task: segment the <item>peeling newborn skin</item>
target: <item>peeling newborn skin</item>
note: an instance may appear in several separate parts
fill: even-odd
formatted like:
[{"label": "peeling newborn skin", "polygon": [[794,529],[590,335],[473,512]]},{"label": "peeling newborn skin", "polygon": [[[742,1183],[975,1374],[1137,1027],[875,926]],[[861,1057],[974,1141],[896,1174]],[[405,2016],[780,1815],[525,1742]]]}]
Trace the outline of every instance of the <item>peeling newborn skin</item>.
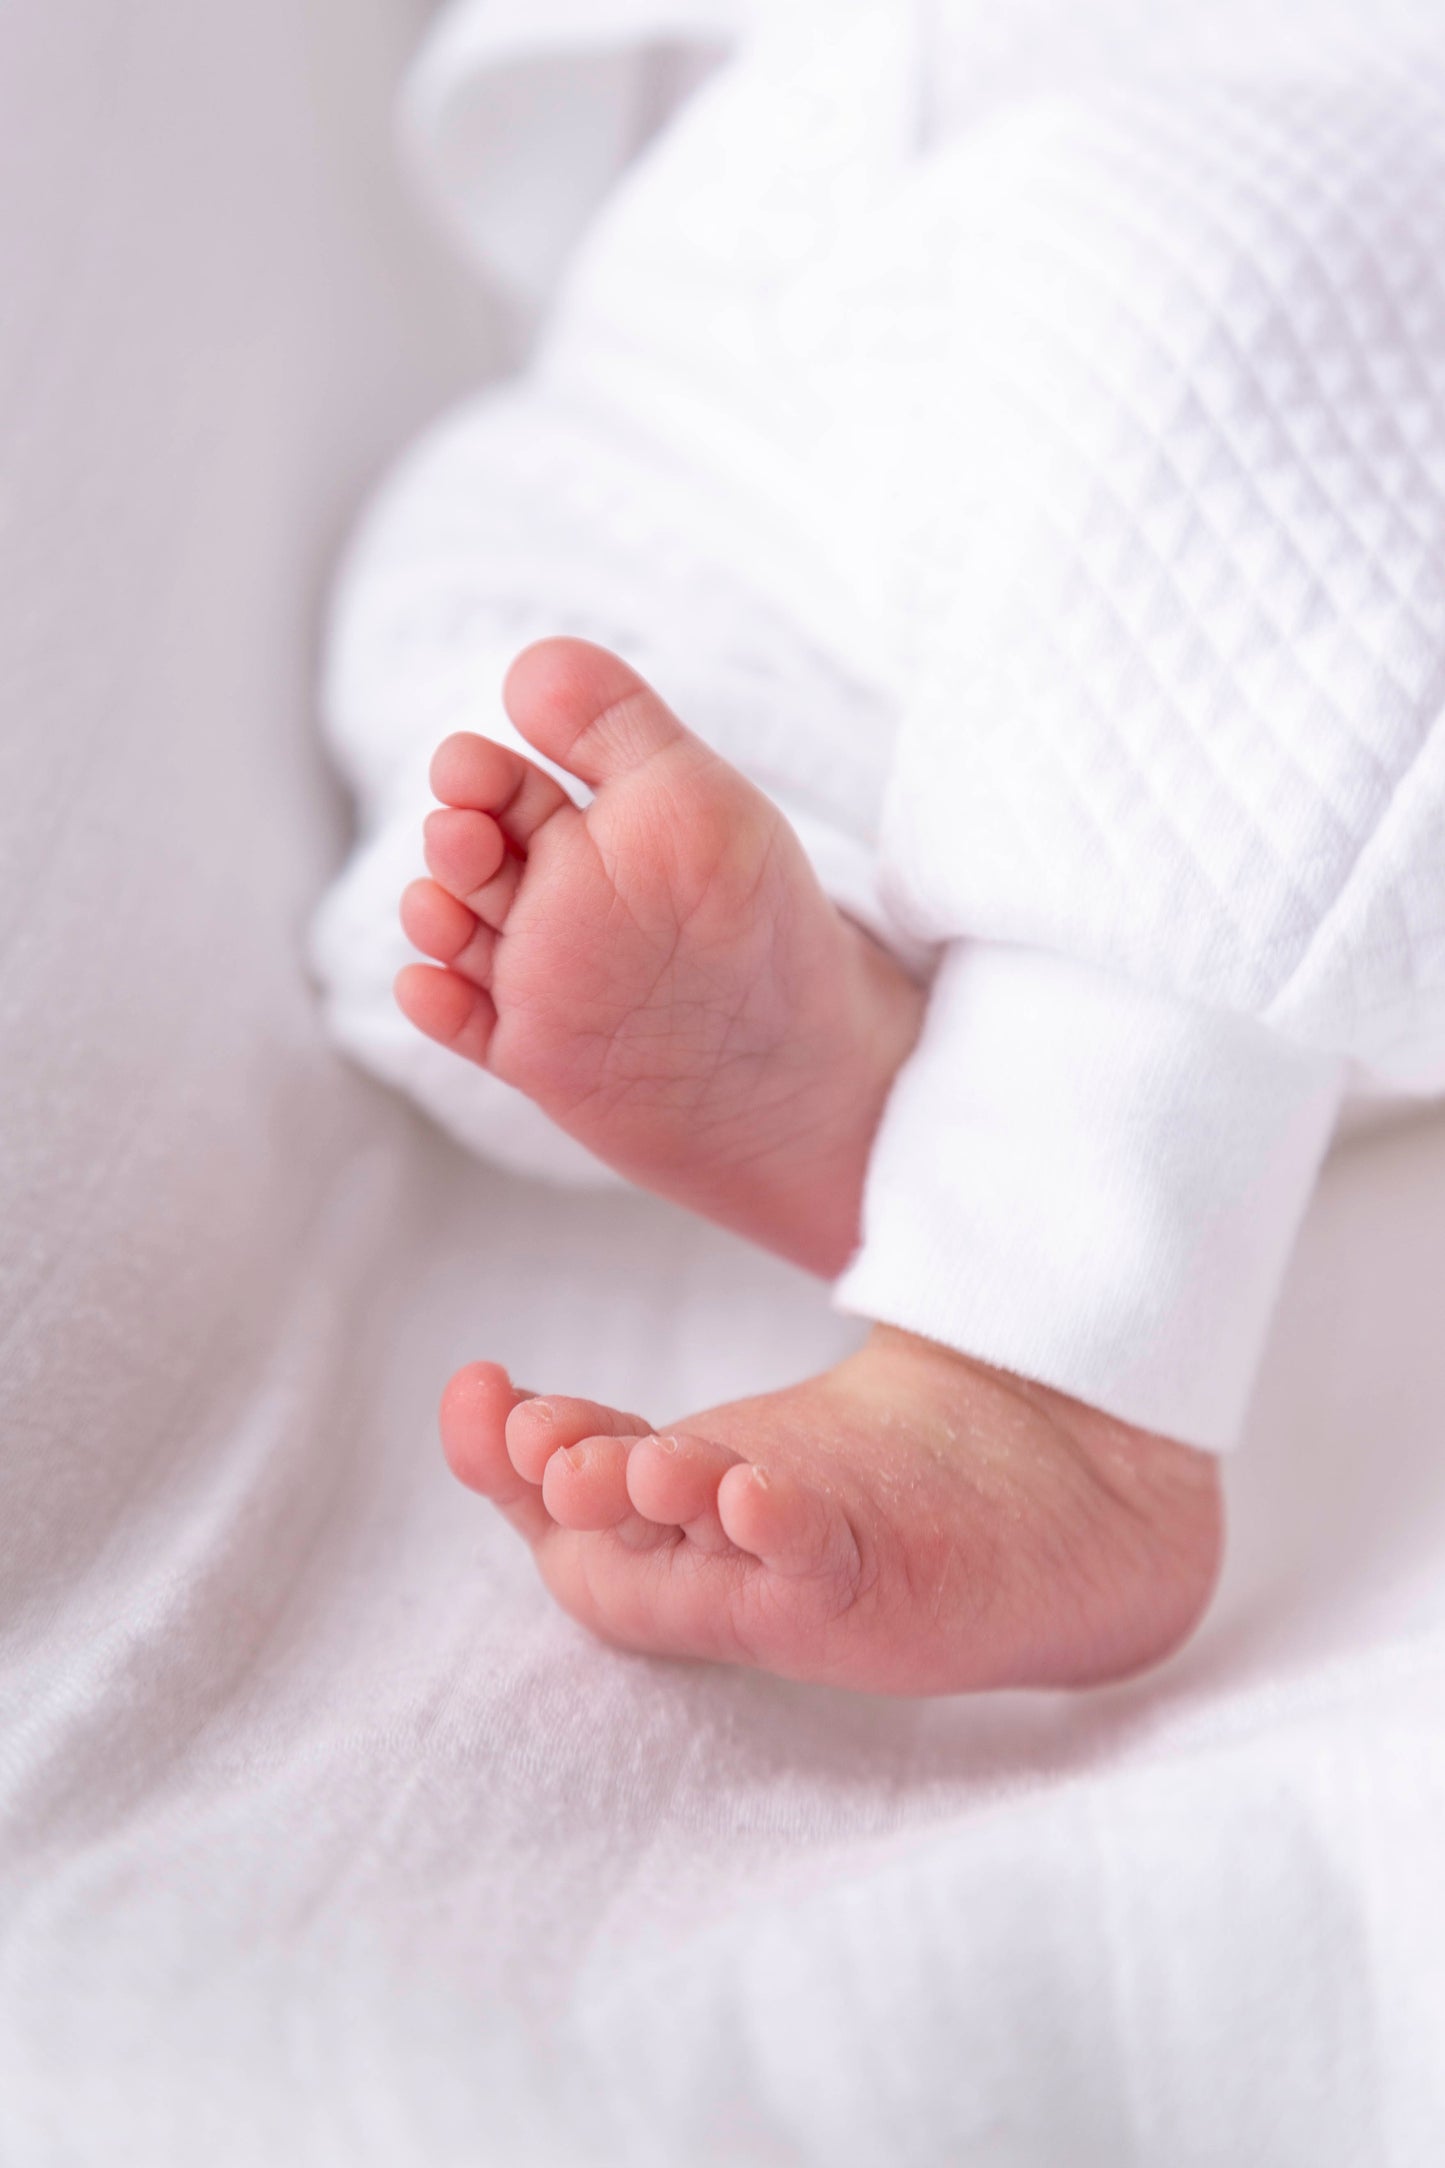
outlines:
[{"label": "peeling newborn skin", "polygon": [[532,1548],[545,1583],[565,1609],[604,1639],[633,1650],[759,1666],[791,1678],[904,1695],[1003,1687],[1084,1685],[1124,1676],[1162,1658],[1184,1640],[1206,1607],[1217,1574],[1223,1529],[1215,1458],[1135,1430],[925,1341],[879,1326],[864,1349],[832,1370],[786,1391],[702,1413],[659,1433],[641,1417],[580,1400],[529,1398],[495,1364],[470,1364],[447,1385],[440,1421],[453,1472],[496,1505]]},{"label": "peeling newborn skin", "polygon": [[[497,1505],[532,1546],[547,1585],[567,1610],[606,1639],[637,1650],[757,1664],[790,1677],[906,1694],[1104,1680],[1144,1667],[1178,1645],[1202,1613],[1217,1575],[1223,1525],[1215,1460],[929,1342],[879,1326],[864,1350],[817,1379],[656,1430],[643,1419],[591,1403],[529,1397],[487,1362],[459,1372],[443,1397],[442,1436],[454,1472]],[[582,642],[557,639],[527,651],[509,673],[506,704],[525,740],[595,792],[583,810],[550,774],[510,749],[466,733],[448,739],[435,756],[426,879],[402,899],[407,936],[435,962],[402,972],[397,999],[415,1026],[528,1094],[553,1120],[625,1175],[827,1276],[839,1272],[856,1246],[867,1156],[893,1077],[917,1038],[926,996],[898,965],[834,908],[778,809],[694,737],[622,661]]]}]

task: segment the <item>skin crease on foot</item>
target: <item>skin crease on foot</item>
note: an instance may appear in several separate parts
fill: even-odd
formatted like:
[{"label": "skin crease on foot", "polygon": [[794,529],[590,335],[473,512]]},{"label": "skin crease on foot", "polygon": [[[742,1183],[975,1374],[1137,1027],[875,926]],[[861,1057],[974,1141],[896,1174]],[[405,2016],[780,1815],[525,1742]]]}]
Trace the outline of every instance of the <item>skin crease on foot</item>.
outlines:
[{"label": "skin crease on foot", "polygon": [[[491,1363],[470,1364],[447,1387],[440,1416],[447,1458],[462,1482],[490,1498],[529,1544],[556,1600],[602,1638],[635,1650],[757,1665],[789,1677],[901,1694],[1099,1682],[1136,1672],[1177,1648],[1204,1612],[1219,1569],[1223,1514],[1215,1459],[917,1337],[879,1325],[857,1355],[794,1388],[693,1416],[660,1435],[642,1418],[583,1401],[534,1398]],[[409,939],[438,966],[410,966],[398,979],[398,1002],[416,1027],[514,1085],[599,1156],[633,1179],[827,1276],[839,1272],[857,1242],[865,1162],[888,1089],[921,1024],[924,992],[829,901],[781,814],[679,723],[625,663],[583,642],[555,639],[523,653],[507,678],[506,705],[524,739],[595,793],[585,809],[515,751],[465,733],[440,746],[431,775],[442,808],[426,824],[427,879],[408,889],[401,912]]]}]

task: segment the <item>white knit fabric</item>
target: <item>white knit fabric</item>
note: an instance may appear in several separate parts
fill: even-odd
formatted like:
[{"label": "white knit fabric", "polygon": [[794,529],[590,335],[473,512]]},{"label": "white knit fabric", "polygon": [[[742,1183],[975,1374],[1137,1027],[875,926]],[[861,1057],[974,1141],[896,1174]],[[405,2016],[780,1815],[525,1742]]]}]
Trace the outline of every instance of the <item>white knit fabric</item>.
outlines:
[{"label": "white knit fabric", "polygon": [[[561,278],[529,375],[436,433],[382,497],[343,584],[331,685],[332,734],[361,795],[370,837],[323,914],[317,949],[341,1037],[483,1149],[566,1172],[540,1128],[501,1140],[502,1089],[404,1037],[386,1005],[396,942],[376,930],[414,846],[425,747],[461,720],[495,730],[501,663],[532,632],[575,628],[615,644],[798,817],[836,895],[912,958],[933,944],[947,959],[924,1041],[901,1077],[872,1159],[863,1245],[839,1299],[1198,1443],[1224,1447],[1236,1434],[1284,1262],[1346,1085],[1434,1093],[1445,1073],[1445,75],[1434,7],[1275,0],[1200,9],[1130,0],[783,0],[769,8],[534,4],[453,9],[413,82],[409,139],[477,256],[519,288]],[[589,110],[601,207],[545,193],[549,112],[574,129]],[[713,64],[730,27],[733,52],[661,128],[665,100]],[[498,124],[523,89],[528,126]]]}]

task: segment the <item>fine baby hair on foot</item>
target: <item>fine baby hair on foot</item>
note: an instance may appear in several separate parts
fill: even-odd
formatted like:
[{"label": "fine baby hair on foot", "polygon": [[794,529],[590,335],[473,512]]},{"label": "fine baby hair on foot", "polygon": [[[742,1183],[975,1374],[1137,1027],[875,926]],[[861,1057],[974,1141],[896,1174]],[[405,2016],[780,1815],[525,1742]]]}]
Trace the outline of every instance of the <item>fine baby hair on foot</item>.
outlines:
[{"label": "fine baby hair on foot", "polygon": [[[579,1400],[537,1400],[487,1362],[460,1371],[442,1401],[442,1438],[454,1472],[497,1505],[525,1538],[558,1602],[601,1637],[637,1651],[754,1664],[792,1678],[901,1694],[1098,1683],[1145,1667],[1180,1645],[1206,1606],[1219,1566],[1222,1518],[1215,1460],[906,1333],[878,1326],[864,1349],[820,1378],[687,1419],[660,1436],[643,1418]],[[402,900],[407,934],[436,964],[402,972],[397,999],[416,1026],[524,1091],[554,1120],[625,1175],[826,1275],[841,1270],[856,1244],[867,1153],[893,1077],[915,1042],[926,996],[895,962],[835,909],[778,809],[688,731],[620,659],[580,641],[551,640],[525,652],[507,678],[506,703],[524,738],[596,794],[581,808],[551,775],[508,747],[465,733],[444,742],[431,771],[442,807],[426,824],[427,879]]]},{"label": "fine baby hair on foot", "polygon": [[626,1177],[827,1276],[840,1272],[855,1246],[867,1153],[894,1075],[917,1037],[925,995],[900,966],[829,901],[790,825],[766,797],[686,729],[624,661],[581,640],[550,639],[522,653],[507,676],[505,704],[523,737],[595,793],[582,809],[550,774],[510,749],[470,733],[451,736],[435,755],[431,781],[443,805],[425,824],[429,879],[412,884],[401,905],[406,935],[435,965],[410,965],[397,980],[397,1001],[417,1028],[521,1090],[555,1122]]}]

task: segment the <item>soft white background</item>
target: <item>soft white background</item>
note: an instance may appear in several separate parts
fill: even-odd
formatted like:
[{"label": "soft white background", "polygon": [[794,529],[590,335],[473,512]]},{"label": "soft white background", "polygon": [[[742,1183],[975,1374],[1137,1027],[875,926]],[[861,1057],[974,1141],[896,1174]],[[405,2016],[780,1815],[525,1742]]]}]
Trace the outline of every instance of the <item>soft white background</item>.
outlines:
[{"label": "soft white background", "polygon": [[1164,1675],[1093,1697],[891,1707],[607,1654],[547,1609],[523,1553],[441,1470],[431,1411],[449,1365],[485,1351],[529,1378],[670,1413],[828,1361],[847,1331],[817,1288],[646,1201],[530,1189],[480,1169],[327,1050],[302,966],[304,923],[344,847],[345,818],[317,754],[311,700],[326,570],[366,481],[418,423],[495,361],[501,344],[393,181],[387,107],[425,11],[402,0],[11,0],[0,16],[0,1654],[0,2159],[10,2168],[76,2164],[863,2163],[1423,2168],[1445,2145],[1445,1504],[1445,1130],[1437,1123],[1349,1147],[1327,1177],[1289,1289],[1249,1441],[1230,1474],[1235,1539],[1226,1589],[1201,1639]]}]

